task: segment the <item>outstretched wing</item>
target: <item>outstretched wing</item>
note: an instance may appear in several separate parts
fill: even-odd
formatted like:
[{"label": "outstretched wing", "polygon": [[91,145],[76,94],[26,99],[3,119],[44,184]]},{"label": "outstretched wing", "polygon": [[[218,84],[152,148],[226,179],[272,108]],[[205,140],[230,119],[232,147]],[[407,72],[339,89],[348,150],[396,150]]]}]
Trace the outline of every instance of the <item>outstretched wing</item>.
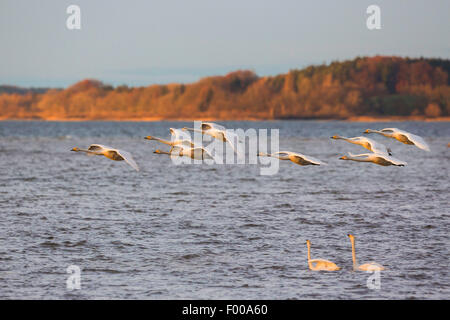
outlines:
[{"label": "outstretched wing", "polygon": [[378,142],[369,138],[365,138],[371,146],[372,152],[377,153],[390,155],[390,153],[388,149],[385,145]]},{"label": "outstretched wing", "polygon": [[113,149],[115,151],[131,166],[137,171],[139,171],[139,167],[138,166],[129,152],[121,150]]},{"label": "outstretched wing", "polygon": [[406,166],[407,164],[407,162],[400,160],[388,155],[383,155],[385,154],[381,155],[387,160],[391,162],[393,164],[399,166]]},{"label": "outstretched wing", "polygon": [[318,159],[314,158],[315,157],[307,156],[302,154],[296,153],[290,153],[295,157],[299,160],[299,161],[304,163],[305,164],[321,165],[325,165],[327,164],[323,162]]},{"label": "outstretched wing", "polygon": [[214,129],[224,131],[227,129],[223,126],[219,125],[215,123],[209,122],[202,122],[201,127],[202,130],[207,130]]},{"label": "outstretched wing", "polygon": [[395,128],[385,128],[379,131],[389,133],[394,133],[396,131],[400,131],[399,129]]},{"label": "outstretched wing", "polygon": [[241,156],[240,151],[239,153],[237,149],[237,145],[239,142],[239,137],[236,133],[225,130],[223,134],[228,144],[230,144],[231,147],[235,153],[239,156]]},{"label": "outstretched wing", "polygon": [[101,151],[107,149],[113,149],[113,148],[98,144],[91,144],[88,149],[90,151]]},{"label": "outstretched wing", "polygon": [[401,133],[407,137],[415,146],[421,149],[426,151],[430,151],[430,149],[428,145],[424,140],[422,137],[416,135],[405,131],[401,131]]},{"label": "outstretched wing", "polygon": [[174,128],[170,128],[171,138],[172,141],[181,140],[191,140],[191,136],[189,133],[189,132]]},{"label": "outstretched wing", "polygon": [[[377,157],[382,159],[387,162],[389,162],[393,165],[400,166],[406,166],[407,164],[406,162],[395,158],[384,153],[378,154],[380,153],[374,153],[370,154],[366,154],[367,157]],[[353,157],[357,157],[362,155],[357,155]]]},{"label": "outstretched wing", "polygon": [[191,150],[194,159],[202,160],[207,159],[213,159],[212,155],[204,148],[200,147],[195,147],[197,148],[192,148]]}]

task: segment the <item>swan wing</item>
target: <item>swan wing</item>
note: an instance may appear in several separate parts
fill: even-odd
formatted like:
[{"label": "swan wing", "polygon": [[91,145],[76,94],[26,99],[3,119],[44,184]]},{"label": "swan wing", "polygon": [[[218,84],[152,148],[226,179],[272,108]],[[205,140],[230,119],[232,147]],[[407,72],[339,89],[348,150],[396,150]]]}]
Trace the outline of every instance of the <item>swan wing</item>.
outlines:
[{"label": "swan wing", "polygon": [[383,153],[381,154],[377,153],[372,154],[374,155],[372,156],[377,157],[384,159],[384,160],[389,162],[394,165],[399,166],[405,166],[408,164],[404,161],[400,160],[388,155]]},{"label": "swan wing", "polygon": [[171,137],[172,141],[181,140],[191,140],[191,136],[189,133],[189,132],[174,128],[170,128],[169,130],[171,134]]},{"label": "swan wing", "polygon": [[236,143],[239,143],[239,137],[236,133],[225,130],[224,133],[223,133],[226,140],[236,154],[239,156],[240,154],[237,150]]},{"label": "swan wing", "polygon": [[385,270],[385,268],[381,265],[375,262],[369,262],[364,264],[363,264],[359,266],[358,265],[358,269],[365,271],[378,271]]},{"label": "swan wing", "polygon": [[[368,149],[373,152],[389,154],[389,152],[388,148],[384,145],[378,142],[367,137],[357,136],[359,137],[348,138],[358,144],[359,144],[365,148]],[[366,143],[370,145],[370,148],[367,148],[365,144],[367,144]]]},{"label": "swan wing", "polygon": [[405,131],[401,131],[399,130],[401,134],[405,135],[408,139],[409,140],[414,143],[415,146],[421,149],[426,151],[430,151],[430,149],[428,145],[424,140],[423,138],[419,136]]},{"label": "swan wing", "polygon": [[100,151],[109,150],[107,149],[113,150],[113,148],[98,144],[91,144],[88,149],[90,151]]},{"label": "swan wing", "polygon": [[202,130],[207,130],[214,129],[222,131],[224,131],[227,129],[223,126],[219,125],[215,123],[209,122],[202,122],[201,127]]},{"label": "swan wing", "polygon": [[329,263],[334,264],[334,263],[328,260],[324,259],[312,259],[308,261],[311,261],[309,262],[316,263]]},{"label": "swan wing", "polygon": [[393,164],[399,166],[406,166],[407,164],[407,162],[400,160],[388,155],[383,154],[382,156],[388,161],[389,161]]},{"label": "swan wing", "polygon": [[293,156],[299,159],[299,160],[308,162],[315,165],[325,165],[327,164],[323,162],[318,159],[314,158],[315,157],[307,156],[302,154],[296,153],[291,152],[291,156]]},{"label": "swan wing", "polygon": [[113,151],[117,152],[127,163],[137,171],[139,171],[139,167],[138,166],[129,152],[121,150],[113,149]]},{"label": "swan wing", "polygon": [[213,159],[212,155],[204,148],[202,147],[196,147],[191,149],[194,155],[194,159],[204,160],[205,159]]},{"label": "swan wing", "polygon": [[384,154],[389,155],[390,153],[388,149],[385,145],[375,142],[377,143],[371,143],[371,151],[375,153],[382,154]]},{"label": "swan wing", "polygon": [[385,128],[380,130],[381,132],[392,133],[393,133],[401,131],[397,128]]},{"label": "swan wing", "polygon": [[195,145],[191,140],[188,140],[184,139],[182,140],[178,140],[176,144],[174,145],[177,146],[188,148],[192,148],[193,143]]}]

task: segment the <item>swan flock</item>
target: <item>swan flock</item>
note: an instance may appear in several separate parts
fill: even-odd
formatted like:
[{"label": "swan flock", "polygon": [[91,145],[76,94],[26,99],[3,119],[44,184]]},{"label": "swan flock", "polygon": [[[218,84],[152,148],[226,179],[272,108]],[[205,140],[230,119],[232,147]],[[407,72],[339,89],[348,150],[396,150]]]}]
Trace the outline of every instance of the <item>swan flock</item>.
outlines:
[{"label": "swan flock", "polygon": [[[187,157],[198,160],[213,159],[211,153],[205,148],[191,140],[189,131],[198,132],[203,135],[207,135],[230,146],[235,153],[239,155],[235,142],[240,140],[236,134],[228,132],[225,127],[212,123],[203,122],[200,129],[189,128],[185,127],[181,129],[170,128],[171,140],[148,135],[144,139],[161,143],[171,147],[168,151],[157,149],[153,153],[172,157]],[[345,141],[349,143],[358,145],[371,152],[343,155],[338,159],[358,162],[370,162],[382,166],[405,166],[407,163],[394,157],[392,151],[381,143],[365,136],[349,137],[334,135],[330,139]],[[124,161],[138,172],[139,168],[129,152],[99,144],[92,144],[86,149],[75,147],[70,151],[84,153],[89,156],[102,156],[115,161]],[[431,150],[423,138],[408,132],[395,128],[386,128],[381,130],[366,129],[363,133],[368,134],[375,133],[418,148],[425,151]],[[280,151],[272,153],[257,152],[257,156],[275,158],[281,160],[287,160],[301,166],[317,166],[326,165],[326,163],[314,157],[291,151]],[[308,268],[313,271],[338,271],[342,269],[334,263],[324,259],[311,259],[311,241],[306,239],[307,251],[307,260]],[[370,272],[386,270],[383,266],[375,262],[361,264],[357,263],[355,248],[355,236],[348,234],[351,243],[353,270]]]},{"label": "swan flock", "polygon": [[[229,132],[224,126],[209,122],[202,122],[199,129],[185,127],[181,129],[170,128],[171,139],[169,140],[149,135],[143,139],[159,142],[170,146],[170,151],[155,150],[154,154],[165,154],[171,157],[181,157],[183,156],[198,160],[215,159],[208,150],[200,145],[195,144],[191,139],[189,131],[201,133],[203,135],[207,135],[230,146],[236,155],[241,156],[235,143],[240,141],[238,134]],[[367,137],[362,136],[354,137],[346,137],[338,135],[333,135],[330,139],[337,140],[341,140],[358,145],[372,152],[354,155],[351,152],[338,158],[341,160],[348,160],[358,162],[370,162],[382,166],[406,166],[407,163],[394,157],[392,151],[381,143]],[[140,171],[138,166],[129,152],[98,144],[92,144],[87,149],[83,149],[76,147],[70,150],[76,152],[82,152],[88,155],[100,155],[115,161],[124,161],[137,171]],[[408,145],[416,146],[418,148],[429,152],[430,148],[423,138],[409,132],[395,128],[386,128],[379,130],[366,129],[363,134],[370,134],[375,133],[385,137],[394,139]],[[319,165],[326,165],[326,163],[316,158],[299,153],[290,151],[279,151],[271,154],[260,152],[256,156],[276,158],[280,160],[288,160],[300,166]]]}]

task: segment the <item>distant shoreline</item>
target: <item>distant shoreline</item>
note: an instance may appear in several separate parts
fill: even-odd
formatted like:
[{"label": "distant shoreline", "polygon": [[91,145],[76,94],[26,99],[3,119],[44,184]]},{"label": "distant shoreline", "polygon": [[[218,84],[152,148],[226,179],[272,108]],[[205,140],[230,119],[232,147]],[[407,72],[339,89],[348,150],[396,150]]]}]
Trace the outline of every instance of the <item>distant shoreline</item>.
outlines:
[{"label": "distant shoreline", "polygon": [[100,121],[111,122],[150,122],[173,121],[193,121],[197,120],[206,121],[280,121],[296,121],[300,120],[309,121],[331,121],[354,122],[392,122],[411,121],[434,122],[450,122],[450,117],[438,117],[432,118],[420,116],[391,116],[387,117],[367,116],[353,116],[355,117],[343,118],[300,118],[278,119],[273,119],[253,117],[233,118],[216,118],[212,117],[198,118],[171,118],[153,117],[131,118],[122,118],[118,119],[110,118],[36,118],[0,118],[0,121],[31,121],[66,122],[82,122],[95,121],[102,122]]}]

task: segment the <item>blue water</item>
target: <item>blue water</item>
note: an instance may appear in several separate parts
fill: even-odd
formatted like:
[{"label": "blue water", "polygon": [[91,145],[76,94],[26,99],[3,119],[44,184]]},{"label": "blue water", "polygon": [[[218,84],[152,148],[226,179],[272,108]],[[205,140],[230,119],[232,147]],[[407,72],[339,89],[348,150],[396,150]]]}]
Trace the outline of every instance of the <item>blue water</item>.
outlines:
[{"label": "blue water", "polygon": [[[280,149],[296,151],[324,160],[329,165],[301,167],[288,161],[281,162],[279,172],[272,176],[261,176],[258,165],[174,165],[167,156],[152,154],[156,148],[167,150],[167,146],[143,139],[147,134],[169,138],[168,127],[193,126],[187,122],[25,122],[0,122],[0,298],[7,299],[258,299],[449,299],[449,196],[450,124],[446,122],[358,123],[330,121],[220,122],[228,128],[280,128]],[[348,143],[329,139],[330,135],[358,136],[367,128],[378,129],[386,127],[397,127],[423,136],[433,151],[428,152],[379,136],[370,136],[391,148],[395,157],[408,162],[407,167],[383,167],[372,164],[337,160],[347,152],[364,153],[365,149]],[[91,157],[68,151],[74,146],[86,148],[92,143],[99,143],[130,151],[142,170],[136,172],[124,162],[117,162],[101,157]],[[348,232],[356,236],[357,255],[360,262],[375,261],[387,268],[381,274],[381,287],[378,291],[367,287],[368,272],[352,272],[351,249]],[[323,258],[336,262],[343,270],[328,273],[308,271],[305,239],[312,241],[312,258]],[[68,290],[66,267],[77,264],[81,269],[81,290]]]}]

